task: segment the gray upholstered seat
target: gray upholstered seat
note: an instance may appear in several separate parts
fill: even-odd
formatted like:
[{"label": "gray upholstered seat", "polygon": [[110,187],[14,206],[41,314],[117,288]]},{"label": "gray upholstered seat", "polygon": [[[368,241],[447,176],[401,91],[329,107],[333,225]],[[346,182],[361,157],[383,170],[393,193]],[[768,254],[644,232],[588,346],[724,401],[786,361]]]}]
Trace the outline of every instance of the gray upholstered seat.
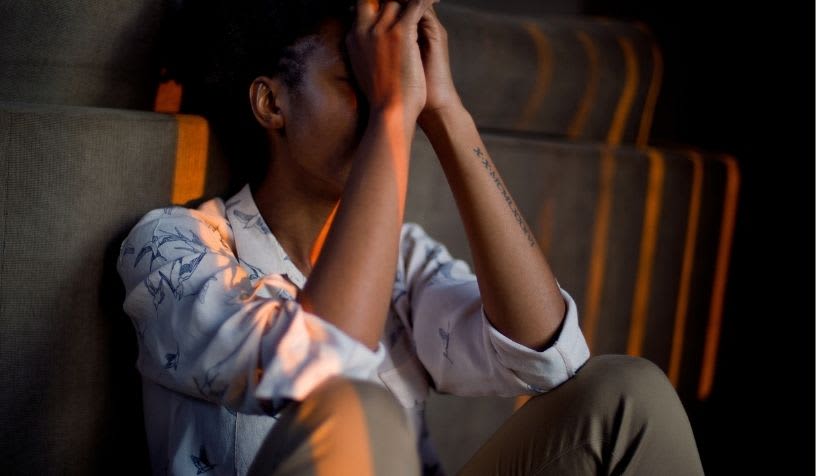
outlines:
[{"label": "gray upholstered seat", "polygon": [[[189,123],[204,124],[204,119],[136,111],[151,108],[159,65],[159,25],[169,2],[146,0],[135,2],[39,2],[3,2],[0,17],[0,377],[0,426],[4,429],[0,451],[4,471],[16,474],[113,474],[145,472],[146,459],[138,377],[135,370],[135,335],[121,310],[122,290],[113,266],[121,238],[145,211],[168,203],[223,193],[228,183],[223,158],[204,127],[190,135]],[[449,30],[455,81],[484,135],[487,148],[538,238],[561,283],[576,299],[584,328],[596,353],[629,351],[647,356],[671,374],[686,402],[705,396],[707,364],[716,350],[718,311],[739,176],[733,161],[689,152],[644,149],[661,72],[659,50],[647,32],[636,25],[576,16],[528,18],[492,15],[466,8],[440,4],[440,16]],[[428,404],[433,436],[449,469],[455,469],[512,409],[512,400],[490,399],[458,400],[437,396]],[[468,260],[467,244],[453,203],[428,142],[419,133],[415,142],[407,218],[419,222],[457,256]],[[179,176],[201,175],[201,184],[179,193]],[[448,425],[452,418],[473,426]]]}]

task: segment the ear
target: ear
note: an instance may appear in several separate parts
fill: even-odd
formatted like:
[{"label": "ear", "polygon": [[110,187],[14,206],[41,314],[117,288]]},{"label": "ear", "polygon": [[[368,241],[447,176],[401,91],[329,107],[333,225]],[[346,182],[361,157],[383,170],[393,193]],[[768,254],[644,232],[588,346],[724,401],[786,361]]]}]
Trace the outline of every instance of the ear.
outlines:
[{"label": "ear", "polygon": [[250,102],[254,115],[259,123],[266,129],[280,129],[284,127],[285,121],[284,114],[285,96],[284,92],[285,86],[282,81],[277,78],[270,78],[266,76],[262,76],[255,79],[252,83],[249,90]]}]

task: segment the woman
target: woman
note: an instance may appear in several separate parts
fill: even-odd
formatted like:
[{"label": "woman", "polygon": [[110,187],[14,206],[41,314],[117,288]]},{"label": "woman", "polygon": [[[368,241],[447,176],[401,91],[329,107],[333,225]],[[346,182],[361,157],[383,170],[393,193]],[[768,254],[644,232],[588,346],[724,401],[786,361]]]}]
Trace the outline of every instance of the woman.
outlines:
[{"label": "woman", "polygon": [[[149,212],[125,240],[118,268],[128,291],[125,307],[140,335],[139,368],[143,376],[146,422],[154,472],[243,474],[432,474],[441,472],[424,431],[423,403],[430,389],[462,395],[538,395],[513,416],[462,470],[464,474],[702,473],[686,414],[664,374],[648,361],[621,356],[590,358],[572,299],[558,285],[494,165],[451,80],[446,34],[429,0],[337,2],[258,2],[242,11],[244,52],[259,67],[241,69],[249,89],[250,109],[268,144],[263,178],[228,200],[213,199],[195,210],[177,207]],[[417,124],[430,139],[456,200],[472,251],[475,275],[417,226],[403,223],[411,143]]]}]

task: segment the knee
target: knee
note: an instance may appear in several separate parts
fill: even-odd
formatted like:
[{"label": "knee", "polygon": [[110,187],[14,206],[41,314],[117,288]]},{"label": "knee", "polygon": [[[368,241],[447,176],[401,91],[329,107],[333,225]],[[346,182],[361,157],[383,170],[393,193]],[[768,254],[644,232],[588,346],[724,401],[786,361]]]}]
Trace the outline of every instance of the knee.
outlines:
[{"label": "knee", "polygon": [[625,403],[648,419],[652,416],[667,413],[671,408],[683,413],[681,402],[672,385],[663,371],[656,365],[647,359],[625,355],[600,355],[590,359],[575,377],[583,379],[584,391],[592,396],[593,404],[601,407],[616,408]]},{"label": "knee", "polygon": [[579,370],[579,374],[584,373],[595,385],[600,386],[599,390],[605,390],[613,393],[636,394],[646,389],[671,387],[671,384],[662,370],[652,362],[644,358],[625,355],[601,355],[592,358]]},{"label": "knee", "polygon": [[318,420],[340,419],[348,415],[364,415],[366,421],[386,424],[396,429],[403,427],[407,428],[407,418],[402,408],[392,395],[384,388],[373,383],[336,377],[328,380],[316,388],[304,401],[302,405],[305,412],[314,412]]},{"label": "knee", "polygon": [[316,398],[327,401],[327,405],[338,407],[343,407],[353,403],[357,403],[367,408],[381,408],[387,411],[398,409],[398,404],[392,395],[384,388],[371,382],[349,379],[341,377],[336,377],[328,380],[319,386],[310,394],[309,398]]}]

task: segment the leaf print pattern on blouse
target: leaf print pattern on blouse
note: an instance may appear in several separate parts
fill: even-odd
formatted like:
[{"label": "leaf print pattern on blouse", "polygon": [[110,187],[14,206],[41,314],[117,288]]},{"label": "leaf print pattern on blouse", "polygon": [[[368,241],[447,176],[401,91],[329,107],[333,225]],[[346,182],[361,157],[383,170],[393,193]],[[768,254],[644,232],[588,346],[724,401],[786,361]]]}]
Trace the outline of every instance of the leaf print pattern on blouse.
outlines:
[{"label": "leaf print pattern on blouse", "polygon": [[233,214],[243,226],[244,229],[254,228],[264,235],[270,234],[271,232],[265,223],[260,213],[254,214],[250,214],[244,213],[238,210],[233,210]]},{"label": "leaf print pattern on blouse", "polygon": [[[162,282],[169,288],[178,301],[185,297],[184,283],[191,278],[203,258],[206,254],[206,252],[197,255],[193,258],[185,257],[179,258],[173,261],[169,274],[170,275],[166,275],[161,271],[158,272]],[[196,293],[190,293],[188,295],[198,294]]]},{"label": "leaf print pattern on blouse", "polygon": [[154,235],[150,242],[146,243],[141,249],[134,262],[134,268],[138,265],[142,258],[149,253],[151,254],[150,263],[150,270],[152,273],[154,261],[160,260],[159,265],[163,264],[168,261],[161,255],[160,246],[165,243],[160,240],[158,236]]},{"label": "leaf print pattern on blouse", "polygon": [[205,446],[201,444],[198,455],[190,455],[191,460],[197,470],[197,474],[201,474],[206,473],[214,469],[216,465],[210,462],[209,458],[207,454]]},{"label": "leaf print pattern on blouse", "polygon": [[440,328],[438,330],[443,346],[443,356],[452,364],[454,363],[450,358],[448,352],[450,341],[451,334],[450,333],[450,322],[448,322],[447,330]]},{"label": "leaf print pattern on blouse", "polygon": [[219,388],[215,388],[216,380],[220,373],[213,368],[206,370],[205,374],[201,380],[193,376],[193,380],[200,394],[204,397],[210,399],[214,399],[218,401],[222,400],[225,394],[228,385],[225,384]]},{"label": "leaf print pattern on blouse", "polygon": [[178,343],[176,345],[176,353],[165,353],[165,359],[166,361],[164,365],[164,369],[170,369],[177,370],[179,361],[180,353]]},{"label": "leaf print pattern on blouse", "polygon": [[249,270],[249,274],[248,279],[251,281],[257,280],[261,277],[267,275],[264,271],[258,267],[253,265],[242,259],[238,258],[239,263],[243,266]]},{"label": "leaf print pattern on blouse", "polygon": [[[164,265],[170,263],[169,271],[165,266],[157,272],[158,280],[152,275],[145,277],[144,282],[145,287],[152,298],[153,305],[157,315],[159,307],[164,301],[166,296],[165,287],[179,301],[186,297],[197,296],[199,301],[203,303],[211,281],[216,280],[213,276],[201,283],[196,289],[188,289],[184,286],[193,276],[206,255],[213,252],[212,248],[208,248],[194,231],[188,230],[187,235],[176,226],[173,231],[157,229],[149,242],[145,243],[134,261],[133,268],[137,267],[142,259],[150,254],[150,270],[152,274],[155,262]],[[193,253],[169,261],[161,252],[167,246],[172,246],[172,250],[181,250]],[[215,250],[214,254],[222,256],[229,256],[225,250]],[[133,247],[126,247],[123,256],[128,255],[128,249]]]}]

